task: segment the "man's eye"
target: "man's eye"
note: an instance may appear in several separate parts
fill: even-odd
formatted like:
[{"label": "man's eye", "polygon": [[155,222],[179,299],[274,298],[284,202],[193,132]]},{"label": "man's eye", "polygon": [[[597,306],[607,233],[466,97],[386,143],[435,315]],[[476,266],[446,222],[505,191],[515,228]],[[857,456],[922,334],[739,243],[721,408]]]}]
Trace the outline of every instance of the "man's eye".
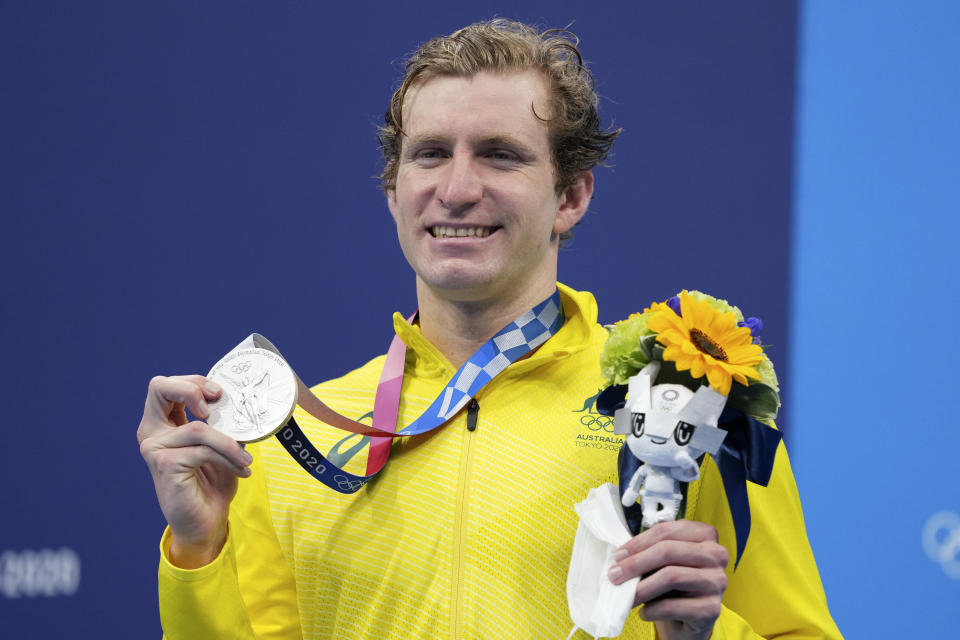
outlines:
[{"label": "man's eye", "polygon": [[425,167],[432,167],[437,165],[449,155],[443,148],[431,147],[425,147],[411,150],[410,156],[410,160],[418,165]]},{"label": "man's eye", "polygon": [[415,157],[418,159],[422,159],[427,160],[441,158],[441,151],[434,149],[427,149],[425,150],[421,150],[417,152]]},{"label": "man's eye", "polygon": [[487,157],[493,160],[507,162],[518,160],[516,154],[512,152],[504,150],[492,150],[487,153]]}]

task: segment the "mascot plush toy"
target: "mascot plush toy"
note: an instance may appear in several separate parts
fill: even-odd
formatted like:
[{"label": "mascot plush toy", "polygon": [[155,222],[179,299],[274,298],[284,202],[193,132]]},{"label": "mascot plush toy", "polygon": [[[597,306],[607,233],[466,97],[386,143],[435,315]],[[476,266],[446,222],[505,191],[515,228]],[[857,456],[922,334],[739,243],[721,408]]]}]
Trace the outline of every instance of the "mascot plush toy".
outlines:
[{"label": "mascot plush toy", "polygon": [[700,468],[697,459],[705,453],[716,454],[727,433],[716,426],[726,402],[726,397],[703,385],[694,393],[685,386],[677,384],[652,384],[661,365],[652,361],[629,380],[627,405],[615,412],[615,433],[626,435],[625,445],[628,453],[641,463],[626,487],[621,489],[623,507],[631,507],[640,498],[642,513],[642,526],[647,529],[657,523],[676,520],[682,498],[679,482],[690,482],[698,480]]}]

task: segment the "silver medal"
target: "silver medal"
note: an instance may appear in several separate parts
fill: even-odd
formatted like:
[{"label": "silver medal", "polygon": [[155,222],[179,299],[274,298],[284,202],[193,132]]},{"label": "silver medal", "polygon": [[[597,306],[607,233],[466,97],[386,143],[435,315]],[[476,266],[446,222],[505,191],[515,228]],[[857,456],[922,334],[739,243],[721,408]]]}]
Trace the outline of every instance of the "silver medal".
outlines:
[{"label": "silver medal", "polygon": [[262,348],[251,347],[228,353],[210,371],[206,377],[221,385],[224,392],[217,401],[209,403],[210,415],[207,421],[209,425],[242,443],[258,441],[270,437],[286,424],[292,414],[297,401],[297,387],[295,375],[287,363],[277,354]]}]

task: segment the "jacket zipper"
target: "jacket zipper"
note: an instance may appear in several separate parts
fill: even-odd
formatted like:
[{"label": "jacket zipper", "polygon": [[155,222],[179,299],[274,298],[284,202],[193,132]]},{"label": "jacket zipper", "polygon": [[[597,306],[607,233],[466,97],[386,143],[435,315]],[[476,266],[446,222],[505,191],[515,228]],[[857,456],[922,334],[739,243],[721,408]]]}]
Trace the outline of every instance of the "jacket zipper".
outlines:
[{"label": "jacket zipper", "polygon": [[477,426],[477,416],[479,409],[479,405],[476,399],[471,399],[467,406],[466,425],[468,430],[472,432],[476,430]]},{"label": "jacket zipper", "polygon": [[469,493],[469,475],[472,459],[472,434],[477,428],[479,405],[476,399],[471,399],[467,406],[466,425],[468,432],[465,436],[459,476],[459,494],[456,509],[453,579],[451,618],[451,640],[459,640],[464,637],[462,626],[462,600],[463,596],[461,588],[463,569],[463,542],[466,536],[467,514],[466,506]]}]

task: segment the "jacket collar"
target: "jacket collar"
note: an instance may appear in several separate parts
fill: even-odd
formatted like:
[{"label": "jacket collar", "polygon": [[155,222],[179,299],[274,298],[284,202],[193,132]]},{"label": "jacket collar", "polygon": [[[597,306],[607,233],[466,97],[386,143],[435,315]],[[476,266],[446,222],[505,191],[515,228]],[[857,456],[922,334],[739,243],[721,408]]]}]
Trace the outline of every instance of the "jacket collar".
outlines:
[{"label": "jacket collar", "polygon": [[[520,373],[555,360],[563,358],[583,350],[590,344],[591,334],[597,322],[597,307],[595,299],[591,293],[574,290],[561,283],[556,283],[560,292],[566,320],[561,329],[530,356],[509,366],[504,373]],[[406,367],[425,377],[443,376],[450,377],[455,371],[454,367],[440,351],[422,335],[419,325],[412,325],[398,312],[393,315],[395,333],[407,346]]]}]

